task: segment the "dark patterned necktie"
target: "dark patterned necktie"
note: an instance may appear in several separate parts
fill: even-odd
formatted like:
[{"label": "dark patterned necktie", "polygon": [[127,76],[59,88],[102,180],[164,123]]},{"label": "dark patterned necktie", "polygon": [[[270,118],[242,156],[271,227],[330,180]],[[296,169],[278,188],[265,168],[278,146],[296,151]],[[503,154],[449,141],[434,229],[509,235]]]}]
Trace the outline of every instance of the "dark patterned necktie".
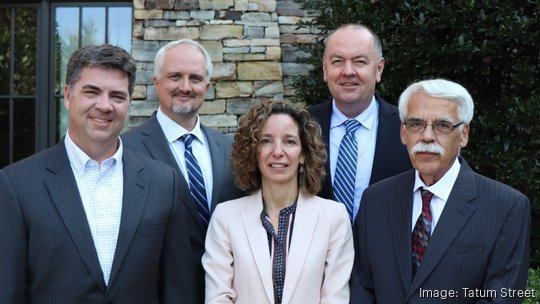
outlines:
[{"label": "dark patterned necktie", "polygon": [[192,144],[194,135],[188,133],[180,138],[184,141],[185,149],[185,162],[189,180],[189,184],[191,195],[196,205],[199,215],[205,224],[208,225],[209,220],[210,216],[208,205],[204,180],[201,169],[196,158],[194,156],[192,152]]},{"label": "dark patterned necktie", "polygon": [[430,202],[434,194],[424,188],[420,188],[422,201],[422,211],[415,225],[412,236],[412,254],[413,274],[417,274],[416,273],[423,259],[424,253],[428,245],[430,239],[432,222],[432,216],[430,208]]}]

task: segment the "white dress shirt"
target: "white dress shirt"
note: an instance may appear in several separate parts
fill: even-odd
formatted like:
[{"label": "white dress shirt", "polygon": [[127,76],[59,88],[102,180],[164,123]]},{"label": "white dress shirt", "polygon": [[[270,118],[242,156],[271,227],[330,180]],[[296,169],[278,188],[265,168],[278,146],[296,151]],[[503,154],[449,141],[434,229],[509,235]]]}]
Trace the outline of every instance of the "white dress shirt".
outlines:
[{"label": "white dress shirt", "polygon": [[97,161],[93,160],[70,139],[68,130],[65,137],[65,146],[70,164],[73,171],[92,236],[104,277],[105,284],[108,285],[109,279],[114,257],[121,220],[123,192],[123,164],[122,160],[123,150],[122,143],[119,137],[119,147],[115,154],[110,158],[103,161],[100,167]]},{"label": "white dress shirt", "polygon": [[415,170],[415,183],[413,189],[413,205],[411,231],[412,232],[419,216],[420,216],[422,207],[422,201],[419,188],[423,187],[427,190],[434,194],[431,200],[430,207],[431,207],[432,219],[431,234],[432,234],[442,213],[454,184],[457,179],[459,172],[461,166],[457,158],[456,158],[452,166],[441,179],[431,186],[426,186],[424,182],[421,179],[418,170]]},{"label": "white dress shirt", "polygon": [[[378,116],[379,106],[374,97],[367,109],[353,119],[361,123],[355,134],[358,145],[358,158],[356,172],[354,197],[353,202],[353,221],[359,209],[361,196],[365,188],[369,185],[374,159],[378,125]],[[343,123],[349,118],[340,112],[333,99],[332,106],[332,111],[330,123],[329,155],[332,184],[334,184],[335,173],[340,144],[346,133],[346,128]]]},{"label": "white dress shirt", "polygon": [[169,144],[169,146],[182,172],[186,181],[190,181],[187,173],[184,156],[185,148],[184,142],[178,139],[187,133],[193,134],[197,140],[193,140],[192,145],[192,151],[201,169],[204,180],[209,210],[211,209],[213,179],[212,170],[212,161],[208,141],[201,128],[199,116],[197,116],[197,121],[195,126],[192,131],[189,132],[166,115],[159,108],[156,114],[156,117],[162,129]]}]

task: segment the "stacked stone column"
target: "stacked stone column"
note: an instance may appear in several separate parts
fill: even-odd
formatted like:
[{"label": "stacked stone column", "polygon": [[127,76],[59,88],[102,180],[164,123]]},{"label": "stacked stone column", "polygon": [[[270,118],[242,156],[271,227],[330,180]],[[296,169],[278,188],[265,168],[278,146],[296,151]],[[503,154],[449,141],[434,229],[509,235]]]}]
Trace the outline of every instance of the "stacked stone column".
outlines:
[{"label": "stacked stone column", "polygon": [[211,56],[214,66],[212,77],[212,87],[200,112],[202,123],[225,133],[232,133],[236,131],[238,118],[253,105],[265,99],[271,98],[280,99],[293,97],[292,81],[294,76],[307,73],[309,66],[294,63],[297,56],[304,56],[293,46],[294,42],[311,43],[317,32],[310,29],[298,29],[296,23],[300,20],[308,20],[312,17],[300,9],[294,1],[255,0],[134,0],[133,40],[132,53],[138,65],[137,78],[133,103],[130,114],[130,128],[147,119],[158,106],[157,96],[153,82],[153,61],[155,54],[160,47],[170,41],[185,38],[197,40],[207,49]]}]

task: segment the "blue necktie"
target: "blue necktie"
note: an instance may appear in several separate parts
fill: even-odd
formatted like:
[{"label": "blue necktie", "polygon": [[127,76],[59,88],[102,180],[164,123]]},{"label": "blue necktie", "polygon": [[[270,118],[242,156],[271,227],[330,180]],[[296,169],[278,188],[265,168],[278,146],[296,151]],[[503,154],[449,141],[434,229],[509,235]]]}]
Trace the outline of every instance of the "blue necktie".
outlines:
[{"label": "blue necktie", "polygon": [[189,184],[191,195],[198,209],[199,215],[205,224],[208,225],[209,220],[210,216],[208,205],[204,180],[201,169],[196,158],[194,156],[192,152],[192,144],[194,135],[188,133],[181,137],[183,139],[185,147],[185,162],[188,175],[189,179]]},{"label": "blue necktie", "polygon": [[358,152],[358,146],[355,134],[356,130],[361,126],[360,122],[353,119],[349,119],[344,122],[346,129],[346,133],[340,144],[333,187],[334,197],[345,205],[351,219],[353,218],[354,194]]}]

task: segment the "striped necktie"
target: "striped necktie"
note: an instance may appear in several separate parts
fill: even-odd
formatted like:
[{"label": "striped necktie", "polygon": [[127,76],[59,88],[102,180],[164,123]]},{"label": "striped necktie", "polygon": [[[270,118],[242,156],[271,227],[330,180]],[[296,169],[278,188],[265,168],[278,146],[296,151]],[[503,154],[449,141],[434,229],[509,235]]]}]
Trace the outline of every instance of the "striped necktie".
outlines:
[{"label": "striped necktie", "polygon": [[357,161],[358,155],[358,146],[355,134],[356,130],[361,126],[361,123],[353,119],[349,119],[344,122],[346,129],[346,133],[340,144],[333,187],[334,197],[345,205],[351,219],[352,221],[353,215],[354,197]]},{"label": "striped necktie", "polygon": [[192,144],[194,136],[193,134],[187,133],[180,138],[184,141],[185,149],[185,162],[188,175],[189,179],[189,185],[192,198],[195,203],[198,210],[199,215],[205,224],[208,225],[209,220],[210,216],[206,192],[204,180],[201,169],[199,165],[197,160],[193,154],[192,149]]},{"label": "striped necktie", "polygon": [[432,214],[430,208],[430,203],[433,196],[433,193],[423,188],[420,188],[422,201],[422,211],[415,225],[412,236],[412,249],[413,274],[417,274],[416,273],[423,259],[424,253],[428,245],[431,236]]}]

